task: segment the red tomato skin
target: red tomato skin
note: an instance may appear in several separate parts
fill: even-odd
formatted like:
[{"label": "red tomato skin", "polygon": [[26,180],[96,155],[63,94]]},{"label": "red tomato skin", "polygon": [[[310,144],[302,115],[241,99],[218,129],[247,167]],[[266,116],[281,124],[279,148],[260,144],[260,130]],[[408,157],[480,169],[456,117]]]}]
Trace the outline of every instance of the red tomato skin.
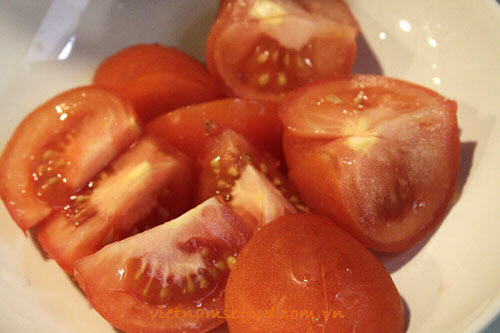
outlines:
[{"label": "red tomato skin", "polygon": [[[172,239],[181,242],[197,235],[211,239],[217,239],[239,250],[253,234],[245,222],[230,209],[220,204],[214,199],[210,199],[201,206],[186,214],[186,218],[190,219],[177,224],[177,229],[170,229],[168,224],[177,222],[172,221],[104,248],[93,255],[80,259],[75,266],[75,277],[91,303],[98,312],[114,326],[127,332],[135,333],[202,332],[207,332],[223,323],[224,319],[205,315],[198,318],[191,318],[187,315],[188,311],[195,315],[197,310],[218,311],[222,317],[224,302],[223,295],[214,300],[204,300],[203,308],[196,306],[196,302],[187,303],[183,302],[174,307],[170,304],[156,306],[140,301],[126,290],[126,286],[120,286],[121,279],[117,278],[117,272],[121,267],[121,263],[131,256],[154,255],[160,261],[168,259],[173,249],[169,247]],[[191,213],[196,211],[195,216]],[[173,313],[174,309],[178,314]],[[179,220],[185,218],[181,216]]]},{"label": "red tomato skin", "polygon": [[[244,333],[250,332],[289,333],[316,332],[400,332],[404,331],[404,312],[400,296],[390,276],[380,262],[365,248],[357,241],[338,227],[332,220],[315,215],[295,214],[281,217],[262,227],[244,247],[230,276],[226,288],[226,309],[228,313],[237,313],[228,318],[228,326],[231,332]],[[310,318],[290,317],[294,311],[312,314]],[[332,315],[336,312],[341,316],[336,318]],[[330,319],[324,317],[330,311]]]},{"label": "red tomato skin", "polygon": [[217,94],[221,93],[219,87],[203,65],[192,57],[172,47],[168,47],[155,43],[153,44],[138,44],[127,47],[113,54],[101,62],[101,63],[94,73],[93,82],[97,84],[112,87],[118,87],[124,82],[130,79],[136,78],[144,74],[161,73],[181,74],[183,76],[189,77],[194,81],[196,81],[211,89]]},{"label": "red tomato skin", "polygon": [[[284,150],[289,170],[289,175],[305,202],[313,212],[331,217],[344,229],[368,247],[381,252],[400,252],[409,248],[434,231],[445,217],[456,190],[460,159],[460,145],[456,102],[445,98],[430,89],[400,80],[371,75],[357,75],[343,81],[327,81],[303,87],[289,94],[282,106],[280,115],[285,124],[283,140]],[[352,156],[352,151],[339,145],[334,148],[332,142],[344,140],[350,136],[339,131],[336,125],[322,134],[315,134],[313,129],[307,125],[300,125],[306,123],[307,113],[314,101],[305,96],[315,89],[327,90],[333,94],[345,90],[368,89],[372,87],[380,87],[407,96],[419,94],[414,105],[406,101],[410,110],[426,105],[432,105],[442,111],[445,124],[437,132],[445,133],[438,137],[427,137],[424,144],[441,149],[439,156],[432,165],[424,167],[428,170],[436,170],[438,161],[446,171],[442,171],[442,177],[435,182],[436,188],[428,186],[420,192],[422,197],[431,196],[433,192],[441,192],[439,199],[435,202],[427,205],[433,207],[433,211],[429,211],[424,219],[413,223],[412,229],[399,226],[393,227],[393,236],[372,237],[355,212],[355,203],[365,200],[361,197],[354,197],[354,193],[342,185],[343,168],[336,168],[337,162],[335,155],[345,158]],[[386,130],[385,134],[392,143],[400,139],[412,143],[411,146],[418,147],[419,141],[416,136],[412,142],[409,137],[411,129],[403,128],[399,132]],[[291,110],[299,99],[306,101],[301,107],[303,118],[294,118],[294,113],[284,110]],[[336,153],[328,152],[329,149],[335,149]],[[371,172],[366,167],[365,172]],[[316,175],[323,175],[321,179]]]},{"label": "red tomato skin", "polygon": [[[93,174],[103,168],[116,154],[125,149],[141,135],[141,130],[135,122],[135,112],[130,104],[122,100],[112,91],[93,86],[85,86],[72,89],[62,93],[52,98],[27,115],[18,127],[4,149],[0,162],[0,171],[4,178],[0,183],[0,194],[10,215],[23,231],[31,228],[51,214],[53,208],[51,204],[43,200],[36,195],[32,177],[31,165],[33,156],[37,155],[50,138],[49,133],[57,133],[64,130],[64,122],[53,121],[56,107],[69,101],[79,100],[84,103],[88,99],[89,104],[94,103],[89,96],[96,95],[102,95],[101,100],[111,99],[109,109],[115,108],[123,114],[118,117],[123,118],[108,134],[114,137],[108,151],[96,156],[90,161],[77,156],[70,157],[74,166],[78,166],[79,174],[71,170],[68,171],[68,184],[72,189],[77,190],[92,178]],[[72,154],[85,154],[88,148],[82,147],[75,147]],[[70,121],[70,115],[66,121]],[[94,108],[93,112],[99,111]],[[77,182],[72,181],[77,178]]]},{"label": "red tomato skin", "polygon": [[268,152],[278,157],[282,156],[281,140],[282,130],[281,121],[277,114],[277,107],[274,103],[234,98],[229,98],[210,102],[193,105],[178,109],[157,118],[146,125],[146,132],[165,140],[187,154],[192,157],[198,156],[204,148],[213,126],[223,125],[241,134],[259,150]]},{"label": "red tomato skin", "polygon": [[218,80],[211,76],[203,65],[190,56],[172,47],[166,47],[159,44],[138,44],[123,49],[105,59],[97,69],[94,75],[94,84],[106,86],[114,89],[120,93],[122,97],[130,101],[136,110],[139,117],[145,123],[157,116],[180,107],[192,104],[215,100],[224,96]]},{"label": "red tomato skin", "polygon": [[[286,93],[262,92],[250,87],[241,81],[241,73],[237,73],[235,59],[243,58],[247,46],[248,48],[264,35],[255,19],[249,18],[249,10],[256,1],[252,0],[239,1],[235,0],[225,0],[220,3],[216,20],[208,37],[206,51],[206,59],[208,70],[222,82],[227,95],[231,96],[280,102]],[[354,63],[355,55],[357,50],[356,39],[359,32],[359,25],[344,1],[314,1],[308,2],[296,1],[285,2],[281,1],[270,1],[274,3],[289,4],[299,7],[333,21],[339,26],[327,36],[319,36],[317,41],[324,53],[320,52],[311,58],[315,61],[315,73],[308,79],[308,83],[330,77],[344,77],[349,73]],[[233,54],[228,63],[223,62],[229,59],[223,55],[229,52]],[[259,31],[260,34],[252,34],[248,31]],[[332,52],[339,55],[332,60]],[[349,38],[341,35],[353,34]],[[337,36],[337,40],[331,36]]]}]

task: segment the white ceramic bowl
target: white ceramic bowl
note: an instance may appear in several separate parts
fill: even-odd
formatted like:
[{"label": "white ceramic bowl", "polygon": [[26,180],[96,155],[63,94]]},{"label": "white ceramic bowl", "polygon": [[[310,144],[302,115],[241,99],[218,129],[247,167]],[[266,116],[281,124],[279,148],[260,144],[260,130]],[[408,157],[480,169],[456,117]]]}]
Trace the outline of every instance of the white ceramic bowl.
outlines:
[{"label": "white ceramic bowl", "polygon": [[[500,7],[492,0],[475,1],[391,0],[353,0],[349,3],[363,31],[355,71],[383,74],[412,81],[431,88],[458,102],[462,159],[457,200],[441,226],[431,237],[405,253],[395,256],[383,256],[382,259],[394,278],[406,305],[410,332],[477,332],[491,321],[500,309],[500,122]],[[146,42],[157,42],[176,46],[203,61],[205,39],[215,15],[217,1],[189,0],[128,1],[111,0],[0,1],[0,146],[4,145],[19,122],[29,111],[55,94],[72,87],[89,83],[94,69],[104,57],[130,44]],[[81,292],[54,262],[46,259],[31,237],[26,238],[10,218],[2,205],[0,209],[0,332],[114,332],[113,328],[92,309]]]}]

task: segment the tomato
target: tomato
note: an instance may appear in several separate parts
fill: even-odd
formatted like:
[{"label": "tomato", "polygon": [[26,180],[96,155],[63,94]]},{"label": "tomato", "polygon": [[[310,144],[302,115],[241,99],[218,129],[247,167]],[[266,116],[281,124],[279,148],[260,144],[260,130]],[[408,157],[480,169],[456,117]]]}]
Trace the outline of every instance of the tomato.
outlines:
[{"label": "tomato", "polygon": [[226,126],[241,134],[259,150],[268,152],[278,157],[282,156],[281,139],[282,130],[281,122],[277,114],[276,104],[242,99],[223,99],[206,103],[188,106],[171,112],[155,119],[146,126],[146,131],[164,139],[189,155],[194,157],[199,155],[205,146],[211,130],[218,124]]},{"label": "tomato", "polygon": [[428,89],[403,81],[378,76],[360,75],[349,79],[327,82],[303,88],[291,94],[285,101],[281,115],[285,126],[284,150],[289,167],[289,175],[307,204],[314,211],[331,217],[368,247],[381,251],[396,252],[408,248],[430,233],[442,220],[454,195],[457,182],[459,159],[459,141],[455,102],[447,99]]},{"label": "tomato", "polygon": [[296,212],[296,209],[307,210],[301,203],[293,187],[285,176],[281,173],[279,161],[268,154],[262,154],[251,145],[244,137],[229,129],[223,129],[216,134],[213,134],[208,140],[207,144],[197,163],[198,169],[198,203],[215,195],[219,196],[248,221],[251,226],[261,225],[269,222],[275,218],[285,214]]},{"label": "tomato", "polygon": [[223,96],[219,82],[213,78],[203,66],[193,58],[171,47],[165,47],[158,44],[140,44],[123,49],[104,60],[97,69],[94,75],[94,83],[116,89],[125,98],[131,102],[142,120],[146,122],[157,116],[174,109],[187,105],[217,99]]},{"label": "tomato", "polygon": [[228,208],[212,198],[177,219],[124,240],[109,245],[93,255],[83,258],[76,263],[75,276],[94,308],[115,327],[128,332],[205,332],[221,324],[224,301],[224,288],[227,277],[242,246],[251,237],[251,232],[242,219]]},{"label": "tomato", "polygon": [[172,147],[145,135],[133,146],[114,161],[90,183],[87,188],[72,196],[70,202],[59,212],[53,214],[39,226],[38,238],[42,246],[53,259],[69,274],[73,274],[73,265],[76,260],[96,252],[105,245],[164,222],[182,214],[191,206],[192,184],[192,172],[190,159]]},{"label": "tomato", "polygon": [[89,180],[111,160],[140,136],[141,131],[135,119],[133,108],[113,93],[99,88],[88,86],[70,90],[51,99],[31,112],[17,128],[7,144],[0,161],[0,172],[2,176],[0,183],[0,195],[14,221],[24,230],[31,228],[50,215],[54,207],[59,207],[65,204],[67,197],[87,184]]},{"label": "tomato", "polygon": [[356,40],[359,29],[358,25],[346,4],[340,0],[287,1],[283,0],[228,0],[221,3],[218,15],[207,40],[206,57],[209,71],[221,78],[227,90],[236,96],[275,101],[280,100],[286,92],[310,82],[329,77],[341,77],[348,74],[353,64],[356,51]]},{"label": "tomato", "polygon": [[323,217],[307,214],[294,214],[281,217],[269,224],[262,227],[243,248],[231,273],[227,282],[225,303],[229,330],[236,333],[257,332],[279,333],[286,332],[294,333],[313,332],[404,332],[404,314],[400,296],[390,276],[375,256],[348,234],[336,226],[334,222]]}]

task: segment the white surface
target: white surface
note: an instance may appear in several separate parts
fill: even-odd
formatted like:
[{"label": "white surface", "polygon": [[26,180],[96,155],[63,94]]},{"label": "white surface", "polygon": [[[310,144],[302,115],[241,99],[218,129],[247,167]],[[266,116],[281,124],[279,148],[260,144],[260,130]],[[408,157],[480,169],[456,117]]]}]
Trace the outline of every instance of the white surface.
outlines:
[{"label": "white surface", "polygon": [[[495,1],[374,0],[353,0],[348,2],[361,25],[364,37],[360,42],[360,52],[355,71],[379,73],[412,81],[434,89],[458,102],[462,147],[462,161],[460,177],[460,195],[438,231],[427,241],[400,255],[382,257],[391,273],[409,310],[409,332],[476,332],[486,325],[500,309],[500,139],[499,111],[500,105],[500,9]],[[104,57],[127,45],[142,42],[160,42],[178,47],[199,59],[203,58],[205,39],[216,11],[217,1],[174,0],[142,1],[39,0],[35,1],[0,1],[0,146],[4,145],[21,119],[36,106],[57,93],[72,87],[89,83],[94,69]],[[25,237],[12,221],[2,206],[0,210],[0,332],[115,332],[89,305],[80,291],[53,261],[45,259],[32,240]]]}]

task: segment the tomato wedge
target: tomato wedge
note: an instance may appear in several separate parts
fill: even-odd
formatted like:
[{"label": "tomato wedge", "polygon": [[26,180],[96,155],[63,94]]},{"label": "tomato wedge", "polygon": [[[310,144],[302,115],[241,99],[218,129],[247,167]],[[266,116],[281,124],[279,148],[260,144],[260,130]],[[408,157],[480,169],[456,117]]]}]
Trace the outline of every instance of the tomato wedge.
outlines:
[{"label": "tomato wedge", "polygon": [[0,161],[0,171],[2,178],[0,185],[0,195],[13,219],[21,229],[26,230],[37,224],[49,215],[55,207],[63,206],[70,194],[85,186],[91,178],[140,136],[141,131],[136,121],[134,109],[111,91],[89,86],[72,89],[57,96],[37,108],[23,120],[7,144]]},{"label": "tomato wedge", "polygon": [[395,252],[406,249],[431,232],[442,220],[454,195],[457,182],[459,159],[459,141],[455,102],[447,99],[430,90],[407,82],[378,76],[360,75],[349,79],[327,82],[303,88],[291,94],[285,101],[281,115],[285,128],[284,149],[289,168],[289,175],[307,204],[312,210],[332,217],[367,246],[380,251]]},{"label": "tomato wedge", "polygon": [[204,148],[211,133],[217,125],[223,125],[241,134],[258,149],[272,154],[278,157],[282,156],[281,140],[282,130],[281,122],[278,116],[276,104],[271,103],[240,99],[224,99],[216,101],[188,106],[171,112],[155,119],[146,126],[146,131],[168,141],[182,151],[193,157],[198,156]]},{"label": "tomato wedge", "polygon": [[114,326],[128,332],[206,332],[222,323],[225,319],[217,318],[214,311],[218,311],[219,317],[223,316],[225,282],[241,248],[251,236],[251,231],[242,219],[230,209],[212,198],[177,219],[119,242],[113,243],[94,254],[78,261],[75,268],[75,276],[90,302],[99,313]]},{"label": "tomato wedge", "polygon": [[97,69],[94,75],[94,83],[115,89],[126,99],[132,103],[142,121],[146,122],[157,116],[177,108],[191,104],[199,103],[220,98],[224,95],[217,80],[211,76],[204,66],[193,58],[172,47],[166,47],[159,44],[138,44],[123,49],[105,59]]},{"label": "tomato wedge", "polygon": [[90,182],[88,188],[72,196],[70,202],[61,211],[54,214],[41,224],[38,233],[38,238],[42,246],[53,259],[69,274],[73,274],[73,265],[76,260],[93,253],[108,244],[162,223],[178,216],[191,207],[192,183],[192,175],[191,162],[189,158],[164,142],[159,142],[148,136],[144,136],[133,146],[116,159],[113,163]]},{"label": "tomato wedge", "polygon": [[282,215],[296,212],[296,210],[307,211],[306,207],[301,204],[298,195],[288,179],[280,172],[280,162],[268,154],[262,154],[251,145],[244,137],[229,129],[224,129],[210,137],[204,151],[198,160],[198,203],[215,195],[219,196],[231,207],[247,220],[251,226],[259,226],[265,224]]},{"label": "tomato wedge", "polygon": [[348,74],[353,64],[356,51],[356,40],[359,29],[358,25],[346,4],[340,0],[287,1],[283,0],[229,0],[221,3],[217,18],[208,38],[206,52],[207,65],[210,72],[221,78],[228,92],[240,97],[277,101],[281,99],[286,92],[310,82],[329,77],[341,77]]}]

